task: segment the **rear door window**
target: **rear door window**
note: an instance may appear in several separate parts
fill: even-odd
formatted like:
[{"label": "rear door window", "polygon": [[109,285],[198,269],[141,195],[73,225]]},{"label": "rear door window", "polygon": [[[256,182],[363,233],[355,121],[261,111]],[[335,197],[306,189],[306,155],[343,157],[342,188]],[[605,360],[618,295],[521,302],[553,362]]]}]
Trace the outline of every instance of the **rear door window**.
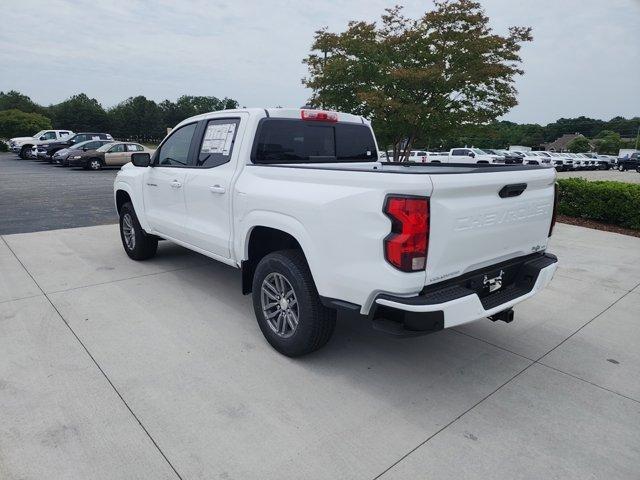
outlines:
[{"label": "rear door window", "polygon": [[252,154],[252,162],[257,163],[307,163],[373,161],[377,161],[377,153],[373,136],[370,128],[365,125],[339,123],[335,124],[289,119],[266,119],[261,122]]},{"label": "rear door window", "polygon": [[197,159],[196,166],[209,168],[221,165],[230,161],[240,119],[216,119],[208,121],[201,141]]}]

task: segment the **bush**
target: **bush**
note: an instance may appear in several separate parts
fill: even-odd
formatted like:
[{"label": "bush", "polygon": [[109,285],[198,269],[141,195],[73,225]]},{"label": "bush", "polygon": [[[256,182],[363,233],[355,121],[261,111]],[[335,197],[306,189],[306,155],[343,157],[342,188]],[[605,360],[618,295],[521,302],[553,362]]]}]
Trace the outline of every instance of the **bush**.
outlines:
[{"label": "bush", "polygon": [[37,113],[26,113],[16,109],[0,111],[0,138],[9,138],[23,136],[30,136],[41,130],[52,128],[50,120],[46,117]]},{"label": "bush", "polygon": [[6,142],[5,144],[5,141],[0,139],[0,152],[7,152],[8,150],[8,146]]},{"label": "bush", "polygon": [[589,181],[579,178],[570,178],[568,179],[559,179],[560,198],[558,213],[573,217],[584,218],[633,229],[640,230],[640,184],[634,184],[611,181]]}]

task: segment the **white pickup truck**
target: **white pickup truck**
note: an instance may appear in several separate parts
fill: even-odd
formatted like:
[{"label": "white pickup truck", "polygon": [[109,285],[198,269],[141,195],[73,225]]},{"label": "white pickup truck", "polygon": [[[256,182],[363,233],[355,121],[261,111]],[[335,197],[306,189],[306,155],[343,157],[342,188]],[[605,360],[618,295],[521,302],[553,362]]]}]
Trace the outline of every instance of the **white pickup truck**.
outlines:
[{"label": "white pickup truck", "polygon": [[19,154],[20,158],[26,159],[32,156],[37,157],[37,150],[32,147],[51,142],[61,141],[74,133],[69,130],[43,130],[30,137],[14,137],[9,140],[9,149],[15,153]]},{"label": "white pickup truck", "polygon": [[487,317],[508,322],[513,319],[513,306],[539,292],[551,281],[558,259],[545,251],[555,220],[555,170],[536,166],[417,164],[379,163],[376,140],[368,120],[356,115],[307,109],[244,109],[214,112],[187,119],[174,128],[153,154],[137,153],[117,174],[113,188],[124,250],[135,261],[155,256],[159,239],[166,239],[241,270],[242,293],[251,293],[259,327],[273,348],[288,356],[303,355],[324,346],[333,332],[337,310],[347,310],[370,320],[376,329],[397,335],[425,334]]},{"label": "white pickup truck", "polygon": [[417,159],[411,157],[409,161],[417,161],[423,163],[441,163],[474,164],[505,164],[505,157],[501,155],[496,155],[490,154],[482,150],[475,148],[465,148],[456,148],[452,149],[448,152],[419,152],[425,155]]}]

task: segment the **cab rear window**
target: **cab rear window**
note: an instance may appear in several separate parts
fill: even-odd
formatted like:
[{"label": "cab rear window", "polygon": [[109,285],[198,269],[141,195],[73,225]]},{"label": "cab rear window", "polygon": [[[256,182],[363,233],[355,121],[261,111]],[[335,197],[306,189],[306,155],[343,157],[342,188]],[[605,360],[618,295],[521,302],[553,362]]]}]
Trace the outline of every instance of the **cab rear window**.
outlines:
[{"label": "cab rear window", "polygon": [[262,120],[256,138],[252,154],[252,161],[259,164],[282,163],[316,163],[339,162],[362,162],[377,161],[377,152],[373,135],[371,130],[368,126],[359,124],[312,122],[303,120],[270,118]]}]

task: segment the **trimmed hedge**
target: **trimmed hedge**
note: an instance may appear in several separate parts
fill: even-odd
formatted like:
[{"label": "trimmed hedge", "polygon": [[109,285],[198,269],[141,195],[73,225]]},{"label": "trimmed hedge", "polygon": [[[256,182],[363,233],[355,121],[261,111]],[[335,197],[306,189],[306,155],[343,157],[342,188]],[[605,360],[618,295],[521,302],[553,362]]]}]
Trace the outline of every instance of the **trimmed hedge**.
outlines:
[{"label": "trimmed hedge", "polygon": [[560,195],[560,200],[558,208],[558,213],[569,216],[594,220],[614,225],[640,230],[640,184],[625,183],[614,181],[590,181],[580,178],[558,179]]}]

